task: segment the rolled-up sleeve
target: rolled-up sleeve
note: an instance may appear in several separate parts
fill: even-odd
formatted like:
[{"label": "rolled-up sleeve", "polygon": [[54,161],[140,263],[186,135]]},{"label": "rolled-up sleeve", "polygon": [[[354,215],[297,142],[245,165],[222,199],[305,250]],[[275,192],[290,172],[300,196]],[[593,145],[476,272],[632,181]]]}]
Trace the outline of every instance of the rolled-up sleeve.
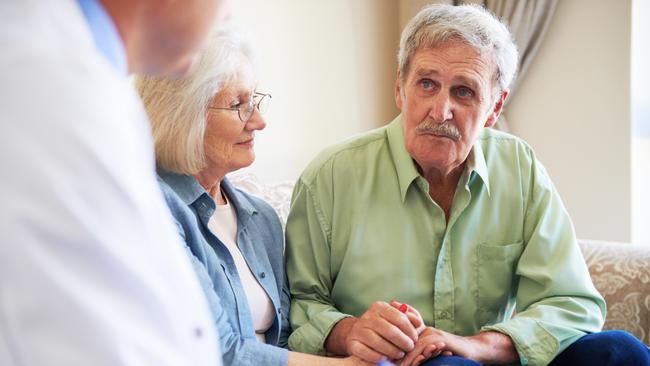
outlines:
[{"label": "rolled-up sleeve", "polygon": [[554,357],[575,341],[587,333],[599,331],[604,323],[606,308],[604,300],[593,285],[586,265],[576,240],[572,223],[564,207],[543,166],[535,160],[532,165],[528,204],[524,226],[525,248],[518,262],[516,272],[518,280],[516,315],[511,319],[504,322],[483,327],[482,331],[494,330],[509,335],[513,340],[523,365],[546,365],[552,361]]},{"label": "rolled-up sleeve", "polygon": [[[297,182],[293,195],[290,214],[287,223],[287,246],[286,250],[287,262],[287,270],[292,298],[292,304],[290,314],[290,320],[294,330],[289,339],[289,349],[312,354],[325,354],[324,343],[331,330],[339,320],[350,316],[337,310],[333,303],[331,296],[332,285],[332,276],[330,268],[330,238],[331,232],[323,204],[318,200],[314,191],[302,179]],[[328,186],[323,185],[324,189]]]}]

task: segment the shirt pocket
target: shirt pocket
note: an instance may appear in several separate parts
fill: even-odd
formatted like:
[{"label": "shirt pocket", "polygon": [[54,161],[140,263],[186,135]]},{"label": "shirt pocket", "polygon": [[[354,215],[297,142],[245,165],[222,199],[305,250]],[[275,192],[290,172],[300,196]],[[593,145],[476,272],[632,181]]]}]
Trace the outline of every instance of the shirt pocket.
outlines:
[{"label": "shirt pocket", "polygon": [[515,278],[516,268],[518,261],[523,249],[523,241],[501,245],[487,244],[479,244],[477,248],[477,303],[478,317],[481,325],[493,324],[502,321],[510,314],[513,307],[514,299],[513,289],[515,285]]}]

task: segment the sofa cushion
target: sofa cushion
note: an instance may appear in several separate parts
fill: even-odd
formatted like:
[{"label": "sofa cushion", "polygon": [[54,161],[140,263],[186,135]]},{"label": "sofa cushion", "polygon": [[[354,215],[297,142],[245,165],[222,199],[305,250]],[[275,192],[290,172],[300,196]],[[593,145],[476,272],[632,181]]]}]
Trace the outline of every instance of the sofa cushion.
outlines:
[{"label": "sofa cushion", "polygon": [[650,247],[625,243],[595,241],[591,240],[581,240],[580,244],[593,281],[596,287],[605,298],[608,310],[604,330],[617,329],[628,331],[633,334],[645,343],[650,345]]}]

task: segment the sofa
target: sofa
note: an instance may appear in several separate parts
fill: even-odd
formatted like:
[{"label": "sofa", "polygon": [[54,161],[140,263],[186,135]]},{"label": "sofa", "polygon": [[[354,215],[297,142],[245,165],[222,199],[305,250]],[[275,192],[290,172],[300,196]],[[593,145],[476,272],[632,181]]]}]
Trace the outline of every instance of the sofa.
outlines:
[{"label": "sofa", "polygon": [[604,329],[620,329],[630,332],[646,344],[650,346],[650,246],[634,245],[628,243],[610,242],[587,240],[578,240],[588,266],[594,284],[606,300],[608,309]]},{"label": "sofa", "polygon": [[[597,241],[593,240],[578,240],[594,284],[606,300],[608,309],[604,330],[616,329],[628,331],[650,346],[650,246],[633,245],[628,243]],[[238,187],[265,200],[274,207],[284,226],[289,211],[290,199],[293,188],[293,182],[284,182],[272,185],[268,185],[261,182],[251,173],[236,173],[228,176],[230,180]]]}]

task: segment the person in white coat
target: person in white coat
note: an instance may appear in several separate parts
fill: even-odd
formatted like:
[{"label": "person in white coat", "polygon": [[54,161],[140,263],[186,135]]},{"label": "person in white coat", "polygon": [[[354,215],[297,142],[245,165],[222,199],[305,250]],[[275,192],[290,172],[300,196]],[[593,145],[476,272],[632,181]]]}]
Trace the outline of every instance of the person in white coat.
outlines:
[{"label": "person in white coat", "polygon": [[182,75],[222,10],[222,0],[24,0],[0,2],[0,179],[0,365],[45,365],[142,366],[221,365],[217,340],[207,304],[156,182],[152,142],[146,115],[127,73],[142,73],[158,75]]}]

